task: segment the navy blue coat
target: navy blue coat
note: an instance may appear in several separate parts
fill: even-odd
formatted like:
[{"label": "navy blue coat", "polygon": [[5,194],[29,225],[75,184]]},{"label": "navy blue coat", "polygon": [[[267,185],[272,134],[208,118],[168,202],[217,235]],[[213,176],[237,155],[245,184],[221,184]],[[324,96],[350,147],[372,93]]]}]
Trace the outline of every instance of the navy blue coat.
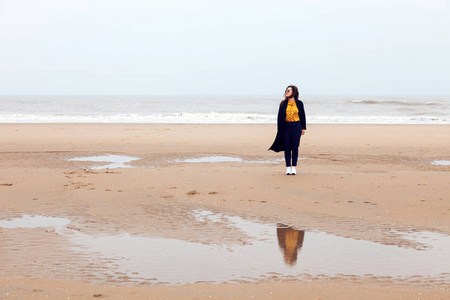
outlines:
[{"label": "navy blue coat", "polygon": [[[275,140],[272,145],[268,150],[271,150],[277,152],[284,151],[284,128],[286,116],[286,110],[288,101],[282,101],[280,104],[278,113],[277,122],[277,132]],[[306,119],[303,102],[299,100],[295,100],[297,107],[299,111],[299,116],[302,130],[306,130]]]}]

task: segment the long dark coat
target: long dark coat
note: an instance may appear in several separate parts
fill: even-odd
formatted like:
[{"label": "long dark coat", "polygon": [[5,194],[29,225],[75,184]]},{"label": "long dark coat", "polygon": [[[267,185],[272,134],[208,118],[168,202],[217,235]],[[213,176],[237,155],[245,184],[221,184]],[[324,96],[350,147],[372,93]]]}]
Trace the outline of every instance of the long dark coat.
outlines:
[{"label": "long dark coat", "polygon": [[[268,150],[271,150],[277,152],[284,151],[284,128],[286,116],[286,110],[288,102],[285,100],[280,103],[277,120],[277,132],[276,137],[272,145]],[[303,102],[299,100],[295,100],[297,107],[299,111],[299,116],[302,130],[306,130],[306,120]]]}]

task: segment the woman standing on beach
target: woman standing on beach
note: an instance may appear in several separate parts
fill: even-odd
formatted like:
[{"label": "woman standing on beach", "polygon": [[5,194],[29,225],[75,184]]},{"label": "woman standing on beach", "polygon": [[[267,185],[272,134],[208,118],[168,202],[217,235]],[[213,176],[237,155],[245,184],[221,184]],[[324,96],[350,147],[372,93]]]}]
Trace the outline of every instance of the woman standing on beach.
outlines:
[{"label": "woman standing on beach", "polygon": [[269,149],[277,152],[284,151],[286,166],[286,175],[296,175],[296,169],[298,157],[298,147],[299,149],[301,135],[304,135],[306,130],[306,120],[303,102],[298,99],[299,96],[298,87],[291,85],[285,89],[285,99],[280,103],[277,121],[277,134],[274,142]]}]

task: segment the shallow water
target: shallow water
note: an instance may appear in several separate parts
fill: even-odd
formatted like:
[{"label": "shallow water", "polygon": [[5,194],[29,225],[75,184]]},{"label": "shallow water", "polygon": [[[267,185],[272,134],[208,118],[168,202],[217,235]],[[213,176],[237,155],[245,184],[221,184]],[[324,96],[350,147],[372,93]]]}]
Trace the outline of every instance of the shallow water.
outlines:
[{"label": "shallow water", "polygon": [[398,279],[436,278],[448,282],[450,278],[447,261],[450,261],[450,236],[432,232],[424,232],[398,233],[400,238],[412,241],[415,246],[406,246],[386,245],[374,242],[334,236],[323,232],[305,231],[281,224],[269,224],[199,209],[185,212],[199,223],[225,224],[240,231],[248,237],[239,243],[217,244],[203,244],[174,239],[133,236],[129,234],[107,234],[95,236],[68,229],[69,219],[38,216],[26,216],[6,221],[0,221],[0,227],[10,230],[18,228],[54,227],[57,233],[68,238],[71,244],[71,249],[93,258],[99,255],[115,263],[109,266],[110,275],[120,280],[117,274],[126,275],[126,282],[181,284],[199,282],[233,282],[248,281],[255,282],[273,279],[292,278],[300,278],[304,276],[340,276],[344,275],[381,277],[386,276]]},{"label": "shallow water", "polygon": [[242,158],[235,157],[221,156],[204,156],[206,157],[194,158],[187,159],[181,160],[177,160],[177,162],[196,163],[208,163],[227,162],[243,162]]},{"label": "shallow water", "polygon": [[448,160],[437,160],[435,161],[434,161],[430,164],[434,165],[445,166],[450,166],[450,161]]},{"label": "shallow water", "polygon": [[92,167],[89,169],[96,170],[104,169],[127,168],[132,168],[132,166],[126,165],[124,164],[133,161],[141,159],[139,158],[127,156],[115,155],[107,154],[109,155],[102,156],[82,157],[69,159],[69,161],[82,161],[103,162],[110,163],[110,164],[99,166]]},{"label": "shallow water", "polygon": [[[91,167],[88,169],[95,170],[107,169],[124,168],[134,168],[132,166],[125,164],[142,158],[139,158],[127,156],[115,155],[108,154],[102,156],[80,157],[69,159],[68,161],[98,162],[109,163],[105,165]],[[229,162],[252,163],[278,163],[285,160],[284,159],[264,160],[245,160],[239,157],[221,156],[206,156],[202,157],[182,159],[172,161],[178,163],[182,162],[185,163],[214,163]],[[298,158],[301,160],[306,158]]]},{"label": "shallow water", "polygon": [[38,228],[42,227],[45,228],[49,227],[62,228],[68,225],[71,221],[66,218],[60,218],[40,216],[39,215],[33,216],[29,215],[25,215],[20,218],[16,218],[11,220],[0,220],[0,228]]},{"label": "shallow water", "polygon": [[[284,159],[264,160],[245,160],[239,157],[219,156],[203,156],[205,157],[193,158],[186,159],[180,160],[176,160],[176,162],[195,163],[209,163],[230,162],[234,162],[253,163],[280,163],[278,162],[284,161]],[[300,160],[305,158],[301,157],[297,158]]]}]

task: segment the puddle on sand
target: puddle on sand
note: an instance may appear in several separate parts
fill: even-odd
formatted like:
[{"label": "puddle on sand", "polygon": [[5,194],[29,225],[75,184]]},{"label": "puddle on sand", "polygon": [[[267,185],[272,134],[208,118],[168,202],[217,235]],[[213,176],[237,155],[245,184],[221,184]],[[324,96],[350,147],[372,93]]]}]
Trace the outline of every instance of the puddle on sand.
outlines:
[{"label": "puddle on sand", "polygon": [[[402,233],[401,237],[423,245],[418,248],[385,245],[373,242],[340,237],[320,232],[298,230],[282,224],[266,224],[204,210],[192,210],[187,212],[197,223],[222,223],[239,230],[247,236],[247,240],[232,244],[203,244],[174,239],[154,238],[126,234],[93,236],[66,228],[69,219],[26,216],[8,221],[0,221],[0,226],[5,228],[36,227],[55,226],[57,233],[68,237],[72,244],[71,248],[95,259],[99,255],[115,263],[109,267],[110,276],[118,283],[157,283],[180,284],[200,282],[231,282],[250,281],[255,282],[273,279],[294,278],[313,276],[388,276],[394,279],[417,280],[421,278],[431,278],[450,283],[450,274],[445,261],[450,261],[450,236],[429,232]],[[35,219],[35,223],[31,224],[29,219]]]},{"label": "puddle on sand", "polygon": [[[192,163],[208,163],[229,162],[254,163],[278,163],[282,161],[284,161],[284,159],[267,160],[245,160],[241,158],[237,157],[221,156],[203,156],[205,157],[193,158],[178,160],[175,161],[177,162]],[[305,159],[304,157],[300,157],[297,159],[302,160],[300,159]]]},{"label": "puddle on sand", "polygon": [[235,157],[219,156],[205,156],[207,157],[193,158],[181,160],[177,160],[177,162],[196,163],[208,163],[227,162],[242,162],[244,161],[240,158]]},{"label": "puddle on sand", "polygon": [[68,225],[71,221],[66,218],[60,218],[40,216],[39,215],[35,216],[25,215],[20,218],[16,218],[11,220],[0,220],[0,228],[46,228],[50,227],[57,228],[63,228]]},{"label": "puddle on sand", "polygon": [[[107,165],[97,166],[89,169],[96,170],[104,169],[125,168],[132,168],[134,167],[124,164],[129,162],[141,159],[142,158],[131,157],[127,156],[113,155],[107,154],[109,155],[102,156],[82,157],[69,159],[68,161],[85,161],[98,162],[111,163]],[[181,163],[215,163],[228,162],[251,163],[271,164],[285,161],[281,158],[270,160],[246,160],[239,157],[221,156],[204,156],[204,157],[181,159],[175,160],[172,162]],[[307,159],[304,157],[299,157],[298,160]]]},{"label": "puddle on sand", "polygon": [[450,166],[450,161],[448,160],[437,160],[435,161],[434,161],[430,164],[434,165],[445,166]]},{"label": "puddle on sand", "polygon": [[90,168],[90,169],[95,170],[105,169],[124,168],[133,168],[132,166],[126,165],[124,164],[132,161],[139,160],[140,158],[125,156],[117,155],[113,155],[107,154],[109,155],[102,156],[82,157],[69,159],[69,161],[83,161],[102,162],[111,163],[107,165],[98,166]]}]

